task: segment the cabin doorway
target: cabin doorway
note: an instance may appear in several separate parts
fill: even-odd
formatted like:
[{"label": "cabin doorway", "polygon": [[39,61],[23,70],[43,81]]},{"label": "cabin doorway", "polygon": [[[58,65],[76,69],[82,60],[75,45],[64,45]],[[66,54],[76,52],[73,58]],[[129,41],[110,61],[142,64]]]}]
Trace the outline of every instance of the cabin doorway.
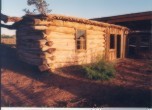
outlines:
[{"label": "cabin doorway", "polygon": [[117,54],[117,58],[121,58],[121,36],[119,35],[118,34],[116,38],[117,40],[117,48],[116,52]]},{"label": "cabin doorway", "polygon": [[121,48],[122,44],[121,35],[115,34],[110,34],[110,36],[109,40],[110,40],[109,44],[109,48],[108,52],[109,60],[113,60],[118,59],[122,57],[121,52]]}]

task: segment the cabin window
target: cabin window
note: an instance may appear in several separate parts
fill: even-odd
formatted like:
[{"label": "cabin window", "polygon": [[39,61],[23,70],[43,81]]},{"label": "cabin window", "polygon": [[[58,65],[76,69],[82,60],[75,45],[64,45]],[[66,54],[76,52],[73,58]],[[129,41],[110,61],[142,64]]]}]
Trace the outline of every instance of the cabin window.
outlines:
[{"label": "cabin window", "polygon": [[112,34],[110,36],[110,49],[115,49],[115,36],[116,35]]},{"label": "cabin window", "polygon": [[85,50],[86,48],[86,30],[78,30],[80,29],[76,30],[76,46],[77,50]]}]

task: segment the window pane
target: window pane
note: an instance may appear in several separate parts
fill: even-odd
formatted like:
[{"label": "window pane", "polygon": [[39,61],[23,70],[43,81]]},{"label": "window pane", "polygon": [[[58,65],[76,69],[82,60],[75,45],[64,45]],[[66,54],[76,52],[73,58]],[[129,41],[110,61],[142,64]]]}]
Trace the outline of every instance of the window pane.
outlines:
[{"label": "window pane", "polygon": [[76,45],[77,49],[86,49],[86,31],[84,30],[77,30],[76,35],[76,42],[77,44]]},{"label": "window pane", "polygon": [[85,37],[86,33],[86,31],[84,30],[77,30],[76,38],[79,39],[81,37]]}]

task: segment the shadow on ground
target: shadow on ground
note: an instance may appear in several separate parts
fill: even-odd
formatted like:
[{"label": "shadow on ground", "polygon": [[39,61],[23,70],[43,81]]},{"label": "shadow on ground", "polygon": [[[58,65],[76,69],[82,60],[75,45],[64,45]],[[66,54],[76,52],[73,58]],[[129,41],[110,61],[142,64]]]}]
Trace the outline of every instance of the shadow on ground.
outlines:
[{"label": "shadow on ground", "polygon": [[[102,82],[98,81],[92,81],[81,77],[75,73],[72,74],[68,71],[63,71],[60,73],[40,73],[37,67],[31,66],[27,64],[20,61],[17,56],[16,49],[5,45],[1,45],[1,67],[2,65],[1,72],[2,79],[1,88],[1,106],[16,106],[21,107],[25,106],[40,107],[69,107],[151,107],[151,94],[150,89],[134,86],[129,86],[122,83],[124,81],[134,81],[138,85],[145,83],[143,79],[142,81],[130,80],[137,76],[141,76],[135,74],[128,76],[131,79],[126,79],[125,76],[123,78],[122,72],[117,74],[116,78],[118,75],[121,79],[118,84],[111,81]],[[149,74],[146,74],[144,77],[149,79]],[[130,75],[125,73],[123,74]]]}]

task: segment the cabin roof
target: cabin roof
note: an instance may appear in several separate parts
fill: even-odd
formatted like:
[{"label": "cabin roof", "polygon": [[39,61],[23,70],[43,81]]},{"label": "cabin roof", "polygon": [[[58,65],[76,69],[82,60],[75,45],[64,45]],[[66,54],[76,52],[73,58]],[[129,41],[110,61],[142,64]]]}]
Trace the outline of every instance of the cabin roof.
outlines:
[{"label": "cabin roof", "polygon": [[102,22],[95,21],[87,19],[75,17],[69,16],[60,15],[54,14],[49,14],[47,15],[27,15],[23,16],[23,21],[26,20],[26,21],[30,19],[30,20],[34,19],[32,20],[37,19],[46,20],[50,21],[53,20],[57,19],[55,20],[60,20],[74,22],[86,24],[98,26],[107,27],[113,27],[123,29],[127,29],[128,31],[128,28],[123,26],[116,25]]}]

